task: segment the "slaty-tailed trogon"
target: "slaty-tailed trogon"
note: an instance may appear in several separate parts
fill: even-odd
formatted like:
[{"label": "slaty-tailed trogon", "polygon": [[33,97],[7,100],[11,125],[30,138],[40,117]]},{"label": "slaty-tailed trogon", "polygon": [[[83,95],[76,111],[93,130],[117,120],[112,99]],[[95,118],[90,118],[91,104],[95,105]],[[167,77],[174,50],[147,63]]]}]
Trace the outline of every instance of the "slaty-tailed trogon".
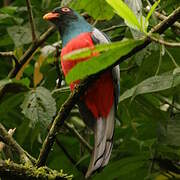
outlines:
[{"label": "slaty-tailed trogon", "polygon": [[[103,167],[108,163],[112,149],[112,144],[114,128],[115,111],[116,111],[119,93],[119,67],[117,66],[110,71],[107,71],[100,76],[88,89],[85,93],[80,99],[78,103],[79,109],[85,123],[91,126],[94,131],[94,147],[89,167],[85,177],[88,177],[95,171]],[[58,7],[51,12],[45,15],[44,19],[50,21],[56,25],[60,33],[62,40],[61,63],[65,77],[69,71],[78,63],[87,60],[91,57],[81,59],[73,60],[63,60],[64,55],[78,49],[87,47],[90,48],[94,48],[95,45],[101,43],[109,43],[107,36],[97,29],[93,27],[81,16],[73,10],[67,7]],[[73,90],[75,85],[79,83],[79,80],[70,84],[71,91]],[[91,56],[96,56],[99,54],[94,54]]]}]

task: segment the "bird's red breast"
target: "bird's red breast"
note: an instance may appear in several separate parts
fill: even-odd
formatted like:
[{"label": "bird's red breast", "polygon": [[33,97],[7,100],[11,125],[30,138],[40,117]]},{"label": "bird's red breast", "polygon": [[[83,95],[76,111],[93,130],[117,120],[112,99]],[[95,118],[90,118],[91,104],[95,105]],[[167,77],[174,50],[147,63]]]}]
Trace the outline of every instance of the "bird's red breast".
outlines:
[{"label": "bird's red breast", "polygon": [[[114,91],[113,80],[111,71],[107,71],[98,78],[88,89],[85,93],[82,99],[84,99],[85,103],[88,108],[96,118],[101,117],[107,117],[108,113],[109,113],[114,101]],[[85,32],[87,33],[82,33],[68,42],[61,52],[61,61],[62,69],[64,73],[65,76],[77,63],[87,60],[93,56],[97,56],[98,54],[99,53],[93,54],[89,57],[75,60],[63,60],[63,56],[75,50],[88,47],[89,48],[94,48],[94,45],[91,37],[91,33],[89,32]],[[72,90],[73,90],[75,85],[79,83],[79,81],[77,81],[70,84],[71,91]]]}]

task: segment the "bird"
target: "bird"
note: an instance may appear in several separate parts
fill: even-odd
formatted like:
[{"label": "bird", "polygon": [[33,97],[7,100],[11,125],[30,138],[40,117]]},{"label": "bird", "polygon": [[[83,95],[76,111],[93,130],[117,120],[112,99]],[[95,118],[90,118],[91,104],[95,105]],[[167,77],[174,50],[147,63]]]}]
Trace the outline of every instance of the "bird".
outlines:
[{"label": "bird", "polygon": [[[77,104],[81,115],[84,121],[94,132],[94,145],[92,154],[90,160],[89,166],[85,176],[87,178],[97,171],[100,170],[108,164],[112,150],[115,121],[115,116],[117,109],[120,87],[119,83],[120,77],[120,72],[118,64],[112,70],[108,70],[103,73],[91,84],[83,95],[82,95]],[[43,20],[44,19],[51,22],[56,26],[59,31],[62,42],[61,58],[61,62],[62,70],[65,76],[66,76],[73,67],[80,62],[89,60],[91,57],[100,55],[99,53],[95,53],[90,56],[85,58],[81,58],[73,60],[69,59],[63,60],[64,56],[73,51],[78,50],[82,48],[95,48],[95,45],[100,44],[110,43],[108,36],[90,24],[78,13],[74,10],[68,7],[56,7],[55,9],[48,13],[43,16]],[[81,82],[78,80],[70,83],[70,87],[71,91]]]}]

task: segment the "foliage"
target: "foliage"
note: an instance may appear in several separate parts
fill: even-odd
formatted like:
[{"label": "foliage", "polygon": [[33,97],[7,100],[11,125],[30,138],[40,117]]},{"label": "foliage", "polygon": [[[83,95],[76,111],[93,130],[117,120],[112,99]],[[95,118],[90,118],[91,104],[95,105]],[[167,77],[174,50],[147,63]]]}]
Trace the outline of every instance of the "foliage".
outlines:
[{"label": "foliage", "polygon": [[[169,173],[168,170],[172,171],[172,165],[166,164],[163,166],[160,160],[170,160],[177,167],[180,157],[180,118],[179,114],[180,110],[180,69],[179,71],[180,58],[179,49],[176,47],[165,47],[164,45],[156,43],[152,43],[147,47],[136,54],[129,59],[120,64],[121,70],[121,76],[120,80],[121,88],[121,92],[120,101],[118,105],[117,118],[115,129],[113,152],[109,164],[99,173],[94,174],[92,178],[96,180],[101,179],[113,180],[114,179],[138,180],[145,179],[164,179],[176,177],[176,172]],[[15,134],[13,136],[20,145],[33,156],[37,158],[49,126],[60,107],[68,97],[70,91],[62,76],[61,89],[57,89],[56,80],[59,76],[57,72],[54,43],[60,44],[60,38],[57,32],[56,32],[44,42],[42,46],[35,51],[15,78],[9,80],[8,75],[12,69],[16,66],[15,61],[10,57],[6,57],[0,56],[0,121],[7,129],[16,128]],[[79,12],[86,12],[91,16],[87,19],[91,23],[95,22],[97,27],[106,33],[112,41],[119,41],[108,45],[98,46],[93,50],[86,49],[79,52],[73,52],[69,57],[89,56],[92,52],[101,51],[102,55],[94,58],[95,66],[91,61],[83,62],[86,70],[82,71],[77,65],[70,73],[68,81],[69,82],[75,79],[83,78],[104,69],[115,62],[120,57],[128,53],[133,47],[142,42],[138,40],[128,40],[134,38],[134,31],[140,34],[141,39],[147,35],[151,27],[153,27],[160,21],[155,15],[153,11],[164,12],[168,15],[179,6],[179,0],[176,0],[156,2],[148,13],[142,9],[143,16],[140,17],[129,8],[137,9],[126,5],[120,0],[98,0],[94,1],[74,0],[62,1],[75,9]],[[12,51],[19,60],[32,44],[31,31],[26,5],[26,1],[18,0],[13,0],[8,6],[4,6],[0,1],[0,51],[7,52]],[[58,137],[60,144],[56,143],[49,155],[47,164],[50,168],[58,170],[63,169],[63,172],[74,175],[74,179],[84,179],[84,172],[87,168],[90,154],[69,129],[64,125],[60,130]],[[38,37],[44,32],[46,32],[49,25],[42,18],[42,16],[60,4],[59,0],[31,0],[32,7],[36,28],[36,33]],[[83,123],[76,107],[74,107],[67,121],[91,144],[93,144],[93,135]],[[169,41],[180,42],[179,28],[173,27],[167,30],[162,36],[157,37]],[[144,9],[147,5],[147,0],[140,0]],[[0,152],[0,159],[7,159],[6,154]],[[102,63],[97,63],[102,59],[108,59]],[[18,162],[16,155],[12,160]],[[91,65],[91,68],[86,68]]]}]

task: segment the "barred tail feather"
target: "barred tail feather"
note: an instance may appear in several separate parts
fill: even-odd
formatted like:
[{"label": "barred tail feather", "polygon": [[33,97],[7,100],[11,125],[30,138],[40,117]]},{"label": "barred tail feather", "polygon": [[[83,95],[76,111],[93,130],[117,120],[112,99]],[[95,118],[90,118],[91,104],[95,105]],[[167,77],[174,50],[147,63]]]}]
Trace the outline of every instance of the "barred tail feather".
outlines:
[{"label": "barred tail feather", "polygon": [[97,119],[95,123],[94,134],[94,149],[91,158],[90,164],[88,170],[86,174],[86,178],[90,177],[92,173],[108,164],[108,160],[109,161],[112,149],[113,138],[114,126],[114,115],[115,109],[114,104],[111,109],[109,114],[108,114],[107,118],[101,118]]}]

